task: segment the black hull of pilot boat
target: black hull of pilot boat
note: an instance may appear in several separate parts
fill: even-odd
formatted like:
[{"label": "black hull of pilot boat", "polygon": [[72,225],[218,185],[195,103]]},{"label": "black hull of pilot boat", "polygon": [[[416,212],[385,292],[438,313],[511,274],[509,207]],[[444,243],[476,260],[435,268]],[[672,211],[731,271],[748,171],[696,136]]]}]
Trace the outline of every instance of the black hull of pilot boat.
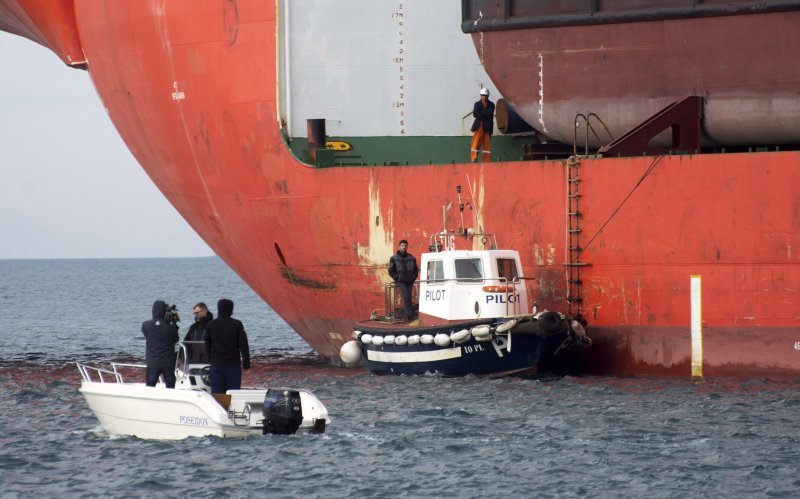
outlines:
[{"label": "black hull of pilot boat", "polygon": [[532,375],[547,373],[562,374],[571,370],[566,362],[570,357],[565,349],[560,348],[572,333],[566,321],[560,322],[556,330],[548,332],[541,331],[535,320],[522,323],[511,329],[511,335],[494,333],[499,322],[495,320],[482,320],[434,327],[418,328],[400,325],[393,329],[368,320],[355,326],[358,334],[380,335],[384,338],[389,335],[403,335],[447,333],[460,328],[466,329],[484,324],[492,328],[491,340],[480,341],[473,335],[460,344],[453,340],[444,346],[433,344],[361,344],[363,357],[370,373],[380,375],[413,375],[436,374],[446,376],[458,376],[473,375],[494,377],[525,374]]},{"label": "black hull of pilot boat", "polygon": [[[363,347],[367,367],[370,373],[381,375],[412,375],[439,374],[445,376],[463,376],[471,374],[477,375],[502,376],[516,374],[537,374],[545,340],[535,335],[513,335],[511,353],[507,350],[497,338],[486,342],[478,342],[473,339],[461,345],[455,344],[445,347],[421,344],[412,346],[383,345],[378,347],[373,345]],[[437,360],[441,356],[450,357]]]}]

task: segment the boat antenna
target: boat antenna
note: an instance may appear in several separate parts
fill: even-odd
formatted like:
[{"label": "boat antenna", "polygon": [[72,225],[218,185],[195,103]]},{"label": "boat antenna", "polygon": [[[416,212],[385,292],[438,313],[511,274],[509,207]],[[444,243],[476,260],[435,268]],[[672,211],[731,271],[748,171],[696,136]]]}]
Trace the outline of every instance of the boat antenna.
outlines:
[{"label": "boat antenna", "polygon": [[446,225],[446,215],[447,211],[449,211],[452,206],[452,202],[450,202],[447,206],[443,206],[443,231],[441,232],[445,233],[447,232]]},{"label": "boat antenna", "polygon": [[[468,186],[473,204],[474,207],[476,202],[477,204],[475,191],[471,182],[469,175],[466,175]],[[482,221],[478,212],[477,205],[474,210],[474,219],[478,226],[476,229],[482,233],[483,231]]]}]

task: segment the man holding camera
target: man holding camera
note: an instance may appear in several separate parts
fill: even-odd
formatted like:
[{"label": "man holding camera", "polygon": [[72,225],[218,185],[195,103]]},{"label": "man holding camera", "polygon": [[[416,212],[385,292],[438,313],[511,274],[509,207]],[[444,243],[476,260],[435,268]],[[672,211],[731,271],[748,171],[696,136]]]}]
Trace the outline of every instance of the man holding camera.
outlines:
[{"label": "man holding camera", "polygon": [[146,386],[155,387],[160,375],[163,375],[164,381],[167,388],[174,388],[176,383],[175,370],[176,357],[175,352],[175,345],[179,339],[177,321],[177,313],[173,305],[172,310],[168,312],[167,304],[163,300],[158,300],[153,303],[152,310],[152,319],[142,323],[142,332],[146,340]]}]

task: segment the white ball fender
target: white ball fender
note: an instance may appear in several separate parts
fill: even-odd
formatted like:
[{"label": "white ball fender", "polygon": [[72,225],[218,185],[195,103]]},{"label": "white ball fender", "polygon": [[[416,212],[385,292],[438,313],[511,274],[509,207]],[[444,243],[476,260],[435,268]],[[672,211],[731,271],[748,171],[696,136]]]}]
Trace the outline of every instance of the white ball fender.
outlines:
[{"label": "white ball fender", "polygon": [[517,324],[518,323],[518,319],[513,319],[500,325],[496,327],[496,332],[500,334],[505,333],[510,330],[514,328]]},{"label": "white ball fender", "polygon": [[362,354],[360,345],[356,340],[352,340],[345,343],[340,349],[340,357],[342,361],[345,365],[351,366],[357,364],[361,360]]},{"label": "white ball fender", "polygon": [[373,335],[369,334],[370,333],[366,333],[361,335],[360,340],[363,344],[368,345],[372,343]]},{"label": "white ball fender", "polygon": [[408,337],[404,335],[400,335],[395,338],[395,345],[402,346],[406,345],[408,342]]},{"label": "white ball fender", "polygon": [[429,334],[425,334],[420,337],[420,343],[427,345],[433,344],[434,340],[433,336]]},{"label": "white ball fender", "polygon": [[434,342],[437,346],[444,347],[449,346],[450,342],[451,342],[450,337],[448,334],[442,333],[438,333],[434,338]]},{"label": "white ball fender", "polygon": [[408,337],[408,344],[411,345],[416,345],[420,343],[420,336],[418,335],[413,335]]},{"label": "white ball fender", "polygon": [[372,344],[376,346],[382,346],[384,343],[384,337],[380,336],[373,336],[372,340]]},{"label": "white ball fender", "polygon": [[470,339],[470,331],[466,329],[462,329],[461,331],[452,332],[449,336],[450,340],[456,343],[460,344],[466,342]]},{"label": "white ball fender", "polygon": [[392,345],[395,344],[396,335],[387,335],[385,336],[384,337],[384,344],[388,345]]},{"label": "white ball fender", "polygon": [[489,325],[480,325],[472,328],[471,331],[472,335],[476,337],[477,340],[480,337],[491,337],[491,329]]}]

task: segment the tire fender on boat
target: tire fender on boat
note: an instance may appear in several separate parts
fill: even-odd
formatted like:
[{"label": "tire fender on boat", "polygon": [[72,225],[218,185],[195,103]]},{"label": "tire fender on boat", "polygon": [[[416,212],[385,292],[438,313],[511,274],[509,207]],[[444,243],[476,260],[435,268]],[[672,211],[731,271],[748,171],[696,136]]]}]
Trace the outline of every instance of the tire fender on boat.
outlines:
[{"label": "tire fender on boat", "polygon": [[408,337],[404,335],[400,335],[395,337],[395,345],[403,346],[407,344],[408,342]]},{"label": "tire fender on boat", "polygon": [[373,336],[372,340],[372,344],[376,346],[382,346],[384,343],[384,337],[380,336]]},{"label": "tire fender on boat", "polygon": [[420,343],[427,345],[433,344],[434,342],[434,337],[429,334],[425,334],[420,337]]},{"label": "tire fender on boat", "polygon": [[389,345],[394,345],[395,343],[396,336],[394,335],[385,335],[383,339],[384,344]]},{"label": "tire fender on boat", "polygon": [[556,312],[549,311],[541,314],[538,319],[539,326],[542,331],[549,333],[555,333],[561,330],[562,323],[562,319],[560,315]]},{"label": "tire fender on boat", "polygon": [[420,343],[420,336],[418,335],[412,335],[408,337],[408,344],[411,345],[416,345]]},{"label": "tire fender on boat", "polygon": [[361,335],[360,340],[363,344],[367,345],[372,344],[373,337],[374,336],[368,333],[366,333]]},{"label": "tire fender on boat", "polygon": [[342,345],[340,352],[340,357],[343,363],[348,366],[356,365],[362,359],[362,354],[360,345],[356,340],[351,340]]}]

